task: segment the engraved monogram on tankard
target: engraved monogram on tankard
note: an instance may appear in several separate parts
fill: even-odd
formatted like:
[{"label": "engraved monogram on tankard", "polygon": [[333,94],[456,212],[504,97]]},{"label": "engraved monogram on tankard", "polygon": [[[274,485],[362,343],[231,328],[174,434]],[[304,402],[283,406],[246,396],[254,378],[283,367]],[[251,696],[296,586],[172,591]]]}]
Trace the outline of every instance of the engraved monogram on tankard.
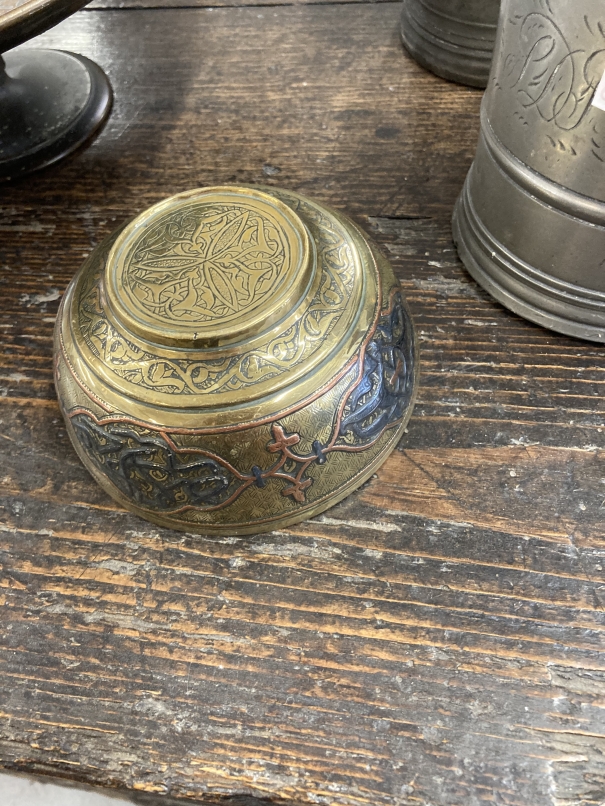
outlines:
[{"label": "engraved monogram on tankard", "polygon": [[605,6],[597,0],[578,0],[572,4],[561,0],[504,0],[491,77],[482,105],[480,138],[477,153],[454,213],[454,237],[462,259],[470,273],[503,304],[531,320],[563,333],[599,341],[605,340],[605,113],[598,105],[597,91],[605,71]]}]

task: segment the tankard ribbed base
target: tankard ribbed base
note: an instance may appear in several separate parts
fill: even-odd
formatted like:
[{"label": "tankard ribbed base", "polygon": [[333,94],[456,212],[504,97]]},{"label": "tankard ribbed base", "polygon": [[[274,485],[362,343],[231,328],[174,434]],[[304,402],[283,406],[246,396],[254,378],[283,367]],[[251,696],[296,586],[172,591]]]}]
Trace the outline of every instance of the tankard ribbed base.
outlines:
[{"label": "tankard ribbed base", "polygon": [[[486,207],[478,206],[472,192],[472,171],[455,206],[453,218],[453,237],[461,259],[470,275],[499,302],[512,311],[535,323],[564,334],[597,342],[605,342],[605,294],[600,292],[570,283],[552,276],[529,264],[511,251],[486,228],[481,216]],[[557,213],[527,194],[526,202],[536,205],[536,215],[555,217]],[[498,205],[498,196],[493,196],[493,206]],[[600,233],[605,245],[605,228]],[[576,220],[577,229],[581,229],[582,223]],[[550,228],[545,224],[543,230],[546,234]],[[540,239],[540,228],[536,232],[536,239]],[[506,214],[506,210],[499,209],[501,213]]]},{"label": "tankard ribbed base", "polygon": [[[490,70],[496,33],[497,5],[493,0],[485,5],[486,21],[476,22],[472,19],[459,19],[430,7],[421,0],[404,0],[401,16],[401,38],[406,49],[419,64],[442,78],[480,88],[486,88]],[[444,3],[444,11],[448,10]]]}]

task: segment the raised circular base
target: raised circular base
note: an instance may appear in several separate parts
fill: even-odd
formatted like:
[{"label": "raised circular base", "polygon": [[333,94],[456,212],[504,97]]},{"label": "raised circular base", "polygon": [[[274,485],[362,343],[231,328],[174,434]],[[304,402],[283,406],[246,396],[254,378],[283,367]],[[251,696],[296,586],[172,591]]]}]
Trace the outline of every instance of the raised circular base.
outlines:
[{"label": "raised circular base", "polygon": [[112,92],[109,82],[101,68],[85,57],[64,51],[50,50],[17,49],[4,55],[5,70],[0,72],[0,180],[12,179],[45,167],[65,157],[83,144],[96,132],[107,117],[111,108]]},{"label": "raised circular base", "polygon": [[462,21],[439,15],[423,4],[414,0],[407,0],[403,4],[401,16],[401,36],[403,44],[412,57],[423,67],[443,78],[477,88],[486,88],[491,66],[496,30],[496,26]]},{"label": "raised circular base", "polygon": [[603,294],[559,281],[525,264],[502,245],[485,228],[474,209],[469,192],[469,179],[466,183],[455,207],[453,218],[453,238],[460,257],[470,275],[500,303],[515,313],[539,325],[566,335],[601,343],[605,342],[605,301]]}]

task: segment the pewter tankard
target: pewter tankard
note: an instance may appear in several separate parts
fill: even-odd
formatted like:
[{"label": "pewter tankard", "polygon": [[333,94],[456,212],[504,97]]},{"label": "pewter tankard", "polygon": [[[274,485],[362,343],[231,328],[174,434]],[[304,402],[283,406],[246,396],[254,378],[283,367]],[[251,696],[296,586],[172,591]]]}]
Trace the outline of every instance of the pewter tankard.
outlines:
[{"label": "pewter tankard", "polygon": [[481,110],[481,130],[477,153],[454,213],[454,238],[461,257],[471,275],[501,303],[530,320],[566,334],[601,342],[605,341],[605,2],[594,0],[503,0],[492,71]]},{"label": "pewter tankard", "polygon": [[440,76],[454,81],[482,88],[486,86],[491,64],[498,19],[500,0],[404,0],[401,15],[401,34],[403,43],[412,56],[423,66]]}]

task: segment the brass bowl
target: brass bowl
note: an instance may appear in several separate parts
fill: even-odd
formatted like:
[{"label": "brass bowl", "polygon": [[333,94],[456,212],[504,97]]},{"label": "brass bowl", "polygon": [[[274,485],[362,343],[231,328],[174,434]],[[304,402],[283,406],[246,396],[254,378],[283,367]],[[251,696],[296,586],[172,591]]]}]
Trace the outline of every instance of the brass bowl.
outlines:
[{"label": "brass bowl", "polygon": [[91,255],[69,286],[62,302],[55,333],[55,376],[58,395],[70,436],[83,463],[107,492],[128,509],[162,526],[211,534],[244,534],[266,531],[308,518],[335,504],[371,476],[397,444],[411,413],[416,383],[416,359],[413,326],[402,292],[387,260],[348,218],[289,190],[224,185],[183,193],[156,204],[107,238]]}]

